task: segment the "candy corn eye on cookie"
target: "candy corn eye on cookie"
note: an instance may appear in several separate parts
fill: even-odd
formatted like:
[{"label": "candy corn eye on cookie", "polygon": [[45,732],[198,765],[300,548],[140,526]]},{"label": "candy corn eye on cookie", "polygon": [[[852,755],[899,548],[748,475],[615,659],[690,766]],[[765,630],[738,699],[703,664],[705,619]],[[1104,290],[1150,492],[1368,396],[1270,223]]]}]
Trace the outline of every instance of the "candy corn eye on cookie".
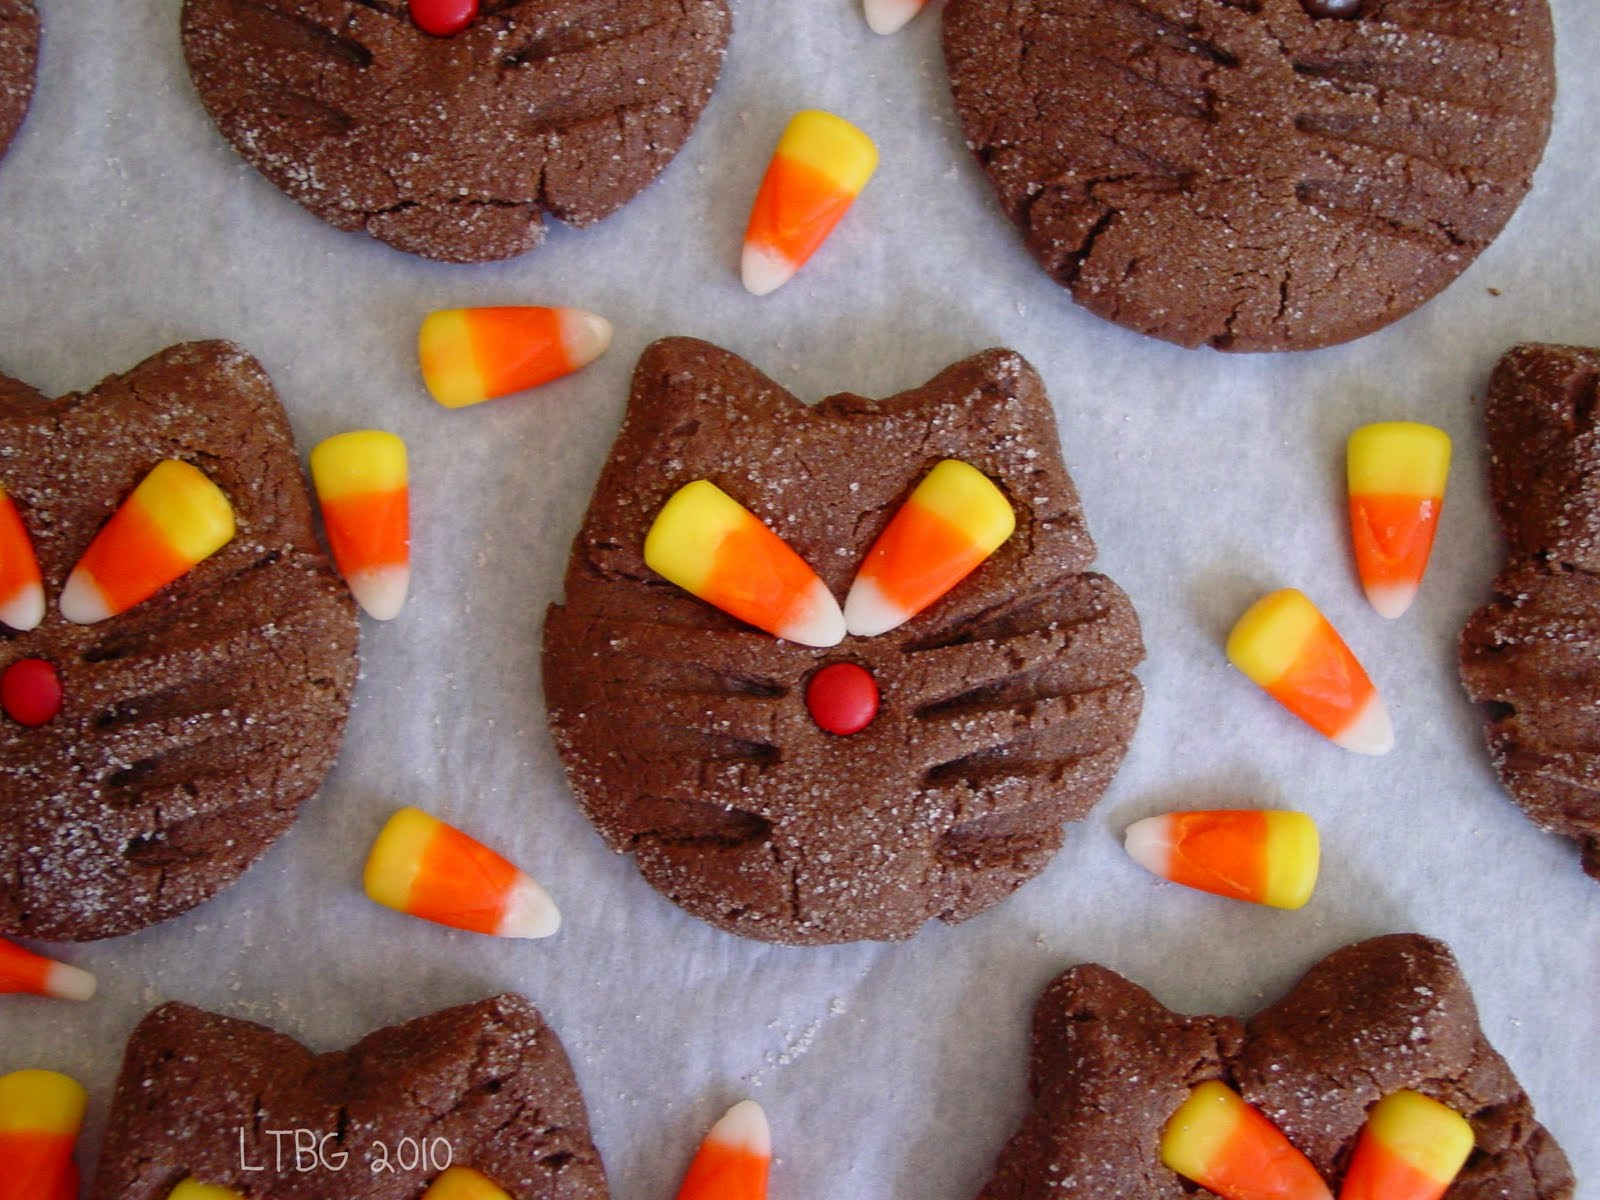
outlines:
[{"label": "candy corn eye on cookie", "polygon": [[1489,452],[1490,492],[1504,538],[1506,562],[1492,584],[1493,599],[1470,617],[1460,641],[1460,673],[1469,696],[1481,704],[1490,757],[1503,784],[1537,826],[1578,842],[1585,872],[1600,881],[1600,775],[1595,754],[1600,738],[1600,652],[1596,632],[1600,616],[1600,428],[1596,422],[1597,392],[1600,388],[1600,349],[1530,344],[1513,348],[1500,360],[1489,381],[1485,419]]},{"label": "candy corn eye on cookie", "polygon": [[921,387],[878,401],[843,393],[809,407],[738,357],[701,341],[673,338],[650,346],[638,361],[626,421],[604,468],[570,558],[563,601],[546,614],[543,678],[552,730],[577,799],[612,849],[631,854],[646,879],[675,902],[718,927],[771,942],[806,944],[909,937],[931,918],[957,922],[994,904],[1041,870],[1112,778],[1137,722],[1143,693],[1132,671],[1144,656],[1137,618],[1120,588],[1089,569],[1095,554],[1040,379],[1016,353],[994,349],[955,364]]},{"label": "candy corn eye on cookie", "polygon": [[289,826],[299,804],[315,792],[337,752],[357,671],[356,608],[316,541],[307,489],[285,414],[259,364],[234,346],[208,341],[173,347],[87,392],[49,401],[25,385],[0,376],[0,623],[0,861],[21,866],[0,874],[0,934],[78,941],[124,933],[186,911],[229,884]]},{"label": "candy corn eye on cookie", "polygon": [[490,0],[478,6],[423,0],[378,0],[348,5],[309,0],[184,0],[182,18],[183,49],[199,96],[224,137],[271,182],[317,216],[339,229],[363,231],[400,250],[437,260],[478,263],[521,254],[542,242],[544,215],[577,226],[589,225],[623,206],[665,169],[690,135],[719,75],[731,23],[725,0]]},{"label": "candy corn eye on cookie", "polygon": [[[128,1043],[89,1200],[226,1200],[237,1195],[305,1200],[358,1195],[364,1200],[602,1200],[608,1195],[603,1166],[591,1139],[583,1097],[557,1034],[525,998],[509,993],[437,1012],[371,1033],[346,1050],[314,1055],[294,1040],[261,1025],[170,1002],[146,1015]],[[274,1139],[269,1130],[301,1131],[297,1147],[289,1135]]]},{"label": "candy corn eye on cookie", "polygon": [[1447,946],[1418,934],[1393,934],[1345,946],[1315,964],[1287,994],[1249,1018],[1179,1015],[1119,974],[1098,965],[1078,965],[1054,979],[1035,1006],[1029,1080],[1032,1107],[1000,1155],[979,1200],[1093,1200],[1110,1195],[1179,1199],[1195,1193],[1195,1183],[1225,1200],[1436,1200],[1453,1178],[1458,1194],[1521,1200],[1569,1200],[1575,1187],[1564,1153],[1535,1118],[1529,1098],[1480,1030],[1471,994]]},{"label": "candy corn eye on cookie", "polygon": [[40,25],[33,0],[0,0],[0,157],[4,154],[27,112],[34,85],[38,54]]},{"label": "candy corn eye on cookie", "polygon": [[[1186,346],[1245,351],[1310,349],[1361,337],[1409,313],[1454,280],[1498,234],[1528,190],[1550,129],[1555,77],[1552,21],[1546,0],[1371,0],[1155,0],[1114,6],[1102,0],[951,0],[942,13],[944,51],[960,123],[1005,212],[1045,271],[1088,310],[1128,328]],[[1485,96],[1496,97],[1492,124],[1484,120]]]}]

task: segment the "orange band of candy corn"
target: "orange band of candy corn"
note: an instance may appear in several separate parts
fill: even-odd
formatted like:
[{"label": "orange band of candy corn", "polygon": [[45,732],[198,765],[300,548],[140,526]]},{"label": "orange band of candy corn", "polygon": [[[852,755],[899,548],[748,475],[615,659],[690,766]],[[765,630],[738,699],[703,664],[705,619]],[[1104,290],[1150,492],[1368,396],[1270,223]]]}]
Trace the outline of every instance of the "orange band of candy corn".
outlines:
[{"label": "orange band of candy corn", "polygon": [[74,1200],[79,1178],[72,1152],[82,1124],[87,1098],[83,1088],[72,1078],[52,1071],[22,1070],[0,1077],[0,1173],[0,1200]]},{"label": "orange band of candy corn", "polygon": [[1264,1115],[1219,1081],[1208,1081],[1197,1086],[1165,1126],[1160,1145],[1161,1159],[1169,1168],[1227,1200],[1332,1200],[1328,1187],[1312,1165]]},{"label": "orange band of candy corn", "polygon": [[1416,1091],[1403,1090],[1386,1095],[1370,1112],[1351,1157],[1340,1194],[1340,1200],[1440,1200],[1472,1152],[1476,1139],[1469,1121],[1447,1106]]},{"label": "orange band of candy corn", "polygon": [[765,1200],[771,1159],[770,1131],[764,1112],[755,1101],[745,1100],[733,1106],[709,1131],[692,1161],[677,1195],[677,1200]]},{"label": "orange band of candy corn", "polygon": [[0,993],[26,993],[56,998],[82,1001],[91,998],[96,988],[96,981],[89,972],[36,954],[0,937]]}]

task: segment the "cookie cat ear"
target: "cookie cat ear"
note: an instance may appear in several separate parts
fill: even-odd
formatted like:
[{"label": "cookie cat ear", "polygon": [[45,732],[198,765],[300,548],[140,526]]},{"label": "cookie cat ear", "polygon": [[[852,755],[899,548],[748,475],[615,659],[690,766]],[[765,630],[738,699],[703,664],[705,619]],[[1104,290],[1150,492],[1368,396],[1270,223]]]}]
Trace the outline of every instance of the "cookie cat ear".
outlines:
[{"label": "cookie cat ear", "polygon": [[35,629],[44,617],[45,603],[41,574],[32,544],[14,503],[0,484],[0,623],[22,632]]},{"label": "cookie cat ear", "polygon": [[76,624],[91,624],[126,611],[183,575],[232,539],[236,528],[232,507],[223,492],[201,470],[179,459],[166,459],[150,471],[93,540],[67,579],[60,600],[61,614]]},{"label": "cookie cat ear", "polygon": [[671,495],[645,536],[644,563],[669,581],[736,618],[779,637],[807,646],[826,647],[837,644],[845,635],[845,621],[836,600],[813,570],[774,532],[724,491],[704,479],[689,483]]},{"label": "cookie cat ear", "polygon": [[1015,515],[1010,501],[988,477],[960,459],[946,459],[937,464],[914,490],[871,547],[851,587],[844,609],[845,626],[853,636],[872,636],[894,629],[944,596],[1003,544],[1015,530]]}]

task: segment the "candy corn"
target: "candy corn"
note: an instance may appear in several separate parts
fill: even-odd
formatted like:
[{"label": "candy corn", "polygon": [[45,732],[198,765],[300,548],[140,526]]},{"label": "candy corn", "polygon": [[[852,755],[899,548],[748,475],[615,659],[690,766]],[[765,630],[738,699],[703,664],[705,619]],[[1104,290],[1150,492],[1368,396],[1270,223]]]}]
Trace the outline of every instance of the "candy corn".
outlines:
[{"label": "candy corn", "polygon": [[15,504],[0,485],[0,623],[20,631],[32,630],[41,622],[45,611],[45,601],[40,572],[30,539]]},{"label": "candy corn", "polygon": [[1219,1081],[1208,1081],[1197,1086],[1170,1119],[1163,1132],[1160,1147],[1161,1159],[1168,1167],[1226,1200],[1332,1200],[1330,1191],[1313,1166],[1264,1115]]},{"label": "candy corn", "polygon": [[502,857],[459,830],[412,806],[396,812],[377,837],[365,867],[364,884],[367,895],[380,904],[436,923],[504,937],[541,938],[556,933],[561,917],[551,897],[537,882]]},{"label": "candy corn", "polygon": [[85,970],[38,955],[0,937],[0,993],[27,993],[61,999],[84,1001],[92,997],[96,989],[95,977]]},{"label": "candy corn", "polygon": [[1307,902],[1315,886],[1319,863],[1319,838],[1315,822],[1306,814],[1290,811],[1256,810],[1224,810],[1174,813],[1139,820],[1127,828],[1124,848],[1137,863],[1165,879],[1207,892],[1285,909],[1298,909]]},{"label": "candy corn", "polygon": [[837,644],[845,634],[845,622],[836,600],[813,571],[789,546],[738,502],[707,480],[697,480],[682,487],[666,501],[647,534],[644,549],[645,563],[664,578],[740,620],[785,639],[807,646],[825,647]]},{"label": "candy corn", "polygon": [[1352,542],[1361,583],[1373,608],[1386,618],[1397,618],[1409,608],[1419,588],[1428,561],[1444,496],[1451,451],[1451,440],[1440,428],[1411,422],[1388,422],[1362,426],[1348,438],[1347,471]]},{"label": "candy corn", "polygon": [[235,534],[234,514],[226,496],[202,471],[185,462],[169,458],[150,471],[93,540],[69,576],[59,602],[62,615],[69,621],[86,625],[119,614],[155,593],[225,545]]},{"label": "candy corn", "polygon": [[377,620],[387,620],[397,615],[405,600],[409,581],[409,502],[406,446],[400,438],[384,431],[368,430],[337,435],[320,442],[311,452],[310,465],[333,557],[361,608]]},{"label": "candy corn", "polygon": [[437,402],[454,409],[525,390],[579,370],[600,356],[610,345],[613,331],[610,322],[595,314],[574,308],[502,306],[443,310],[429,313],[420,327],[418,346],[421,369],[426,386]]},{"label": "candy corn", "polygon": [[869,27],[876,33],[886,35],[896,32],[905,26],[925,7],[927,0],[864,0],[864,13]]},{"label": "candy corn", "polygon": [[866,184],[877,166],[877,149],[869,137],[849,122],[821,110],[805,110],[794,115],[781,137],[755,198],[745,235],[741,266],[742,283],[753,295],[766,295],[786,283],[820,246]]},{"label": "candy corn", "polygon": [[242,1194],[230,1188],[221,1185],[201,1183],[192,1179],[185,1179],[179,1183],[168,1196],[166,1200],[245,1200]]},{"label": "candy corn", "polygon": [[75,1080],[53,1071],[22,1070],[0,1077],[0,1196],[0,1200],[77,1200],[79,1177],[72,1151],[82,1124],[86,1103],[86,1092]]},{"label": "candy corn", "polygon": [[511,1200],[510,1195],[482,1174],[472,1169],[463,1167],[450,1167],[437,1178],[423,1195],[422,1200]]},{"label": "candy corn", "polygon": [[1447,1106],[1415,1091],[1403,1090],[1388,1095],[1372,1109],[1353,1152],[1340,1193],[1340,1200],[1439,1200],[1452,1183],[1474,1147],[1475,1137],[1469,1122]]},{"label": "candy corn", "polygon": [[770,1132],[764,1112],[756,1102],[747,1099],[733,1106],[709,1131],[692,1161],[677,1195],[677,1200],[765,1200],[771,1156]]},{"label": "candy corn", "polygon": [[1342,747],[1361,754],[1380,755],[1392,749],[1394,738],[1388,713],[1370,679],[1339,635],[1301,591],[1285,588],[1261,598],[1239,620],[1228,638],[1226,653],[1232,663],[1297,716]]},{"label": "candy corn", "polygon": [[871,636],[895,628],[942,597],[994,552],[1014,532],[1015,518],[1011,504],[995,484],[969,464],[954,458],[939,462],[920,483],[873,544],[849,591],[844,609],[846,627],[853,636]]}]

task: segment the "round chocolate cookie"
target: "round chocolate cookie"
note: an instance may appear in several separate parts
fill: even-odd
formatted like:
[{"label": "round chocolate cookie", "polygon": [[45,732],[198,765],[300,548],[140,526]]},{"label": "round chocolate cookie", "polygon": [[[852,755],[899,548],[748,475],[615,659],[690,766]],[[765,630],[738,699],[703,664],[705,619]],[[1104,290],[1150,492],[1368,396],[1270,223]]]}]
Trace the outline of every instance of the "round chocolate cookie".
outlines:
[{"label": "round chocolate cookie", "polygon": [[583,1098],[557,1034],[523,996],[507,994],[448,1009],[374,1032],[345,1051],[314,1055],[293,1039],[256,1024],[169,1002],[144,1017],[129,1039],[89,1200],[165,1200],[184,1178],[268,1200],[416,1200],[448,1165],[477,1171],[516,1200],[605,1200],[608,1192],[601,1159],[592,1142]]},{"label": "round chocolate cookie", "polygon": [[1494,599],[1472,615],[1460,638],[1461,675],[1470,697],[1483,705],[1485,735],[1497,774],[1512,796],[1538,826],[1577,841],[1586,873],[1600,881],[1600,349],[1526,343],[1504,354],[1490,379],[1486,412],[1491,494],[1506,543],[1507,562],[1493,583]]},{"label": "round chocolate cookie", "polygon": [[621,207],[660,173],[686,141],[718,77],[731,23],[724,0],[483,0],[480,13],[459,33],[442,37],[424,32],[409,15],[407,0],[184,0],[182,22],[184,50],[199,94],[221,131],[245,158],[287,194],[336,228],[365,231],[403,251],[450,262],[490,261],[521,254],[542,241],[544,212],[575,226],[588,225]]},{"label": "round chocolate cookie", "polygon": [[34,87],[38,53],[40,28],[38,16],[32,0],[0,0],[0,155],[4,154],[26,114]]},{"label": "round chocolate cookie", "polygon": [[1209,1194],[1162,1164],[1159,1147],[1166,1124],[1197,1083],[1220,1079],[1263,1112],[1310,1161],[1335,1193],[1371,1106],[1400,1089],[1419,1091],[1459,1113],[1471,1124],[1476,1148],[1447,1194],[1455,1200],[1569,1200],[1576,1187],[1565,1153],[1535,1117],[1530,1099],[1480,1029],[1472,993],[1446,945],[1417,934],[1394,934],[1347,945],[1314,965],[1290,992],[1245,1022],[1229,1016],[1184,1016],[1169,1010],[1140,987],[1098,964],[1075,966],[1050,983],[1035,1007],[1029,1081],[1033,1107],[1001,1155],[978,1200],[1097,1200],[1111,1196],[1174,1200]]},{"label": "round chocolate cookie", "polygon": [[[356,607],[315,541],[307,494],[285,414],[259,364],[231,344],[207,342],[175,346],[84,394],[48,401],[27,386],[0,375],[0,484],[15,505],[39,562],[47,602],[43,622],[26,633],[0,625],[0,672],[25,658],[49,662],[60,679],[60,713],[36,728],[0,714],[0,934],[80,941],[126,933],[188,910],[229,884],[289,827],[301,802],[314,793],[336,755],[358,669]],[[157,463],[176,458],[196,466],[224,492],[235,513],[236,533],[219,551],[141,603],[94,625],[69,624],[58,607],[64,581],[102,526]]]},{"label": "round chocolate cookie", "polygon": [[[546,614],[543,674],[551,727],[578,799],[612,849],[631,854],[647,880],[688,911],[725,930],[768,941],[801,944],[909,937],[931,918],[958,922],[999,901],[1042,869],[1061,845],[1063,822],[1082,818],[1110,781],[1133,735],[1143,696],[1132,670],[1144,655],[1136,613],[1113,581],[1087,570],[1096,552],[1061,456],[1052,408],[1036,373],[1017,353],[994,349],[951,366],[921,387],[881,401],[843,393],[809,408],[738,357],[701,341],[671,338],[648,347],[635,370],[630,407],[571,553],[563,603]],[[936,462],[963,459],[1000,488],[1015,513],[1016,531],[951,591],[899,627],[818,649],[758,631],[665,580],[644,563],[645,536],[668,497],[694,480],[709,480],[765,522],[841,598],[879,534]],[[877,687],[877,712],[855,733],[861,714],[849,679],[820,704],[810,685],[837,663],[860,668]]]},{"label": "round chocolate cookie", "polygon": [[1548,135],[1554,92],[1553,32],[1546,0],[1039,0],[951,0],[944,12],[944,54],[965,136],[1034,257],[1082,306],[1131,329],[1180,344],[1243,351],[1310,349],[1358,338],[1406,315],[1452,281],[1494,239],[1528,189]]}]

